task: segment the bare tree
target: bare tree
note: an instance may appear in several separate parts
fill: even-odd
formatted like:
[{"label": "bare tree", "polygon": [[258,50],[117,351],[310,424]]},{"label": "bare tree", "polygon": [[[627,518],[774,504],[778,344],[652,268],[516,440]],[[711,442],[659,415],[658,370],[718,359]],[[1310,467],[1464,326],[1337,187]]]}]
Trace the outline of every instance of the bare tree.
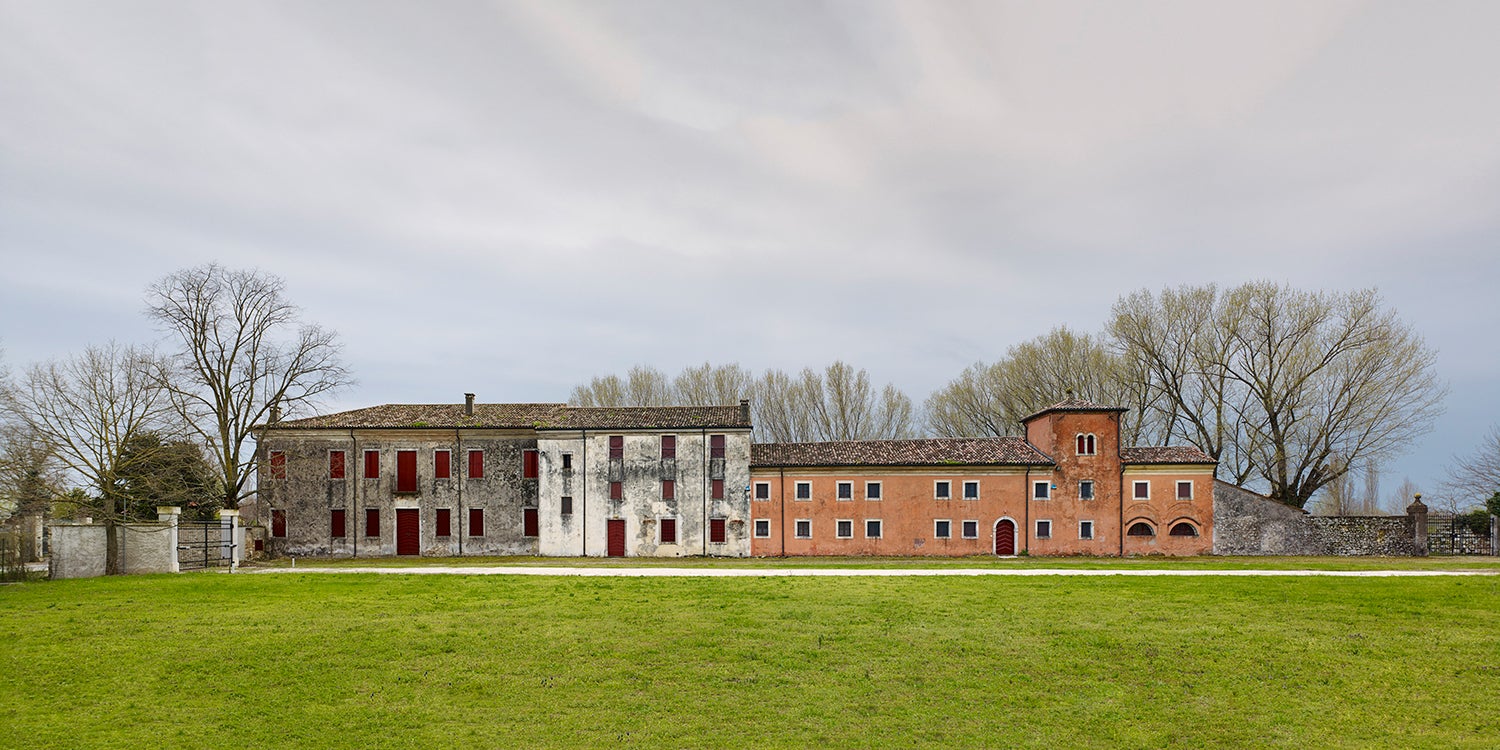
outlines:
[{"label": "bare tree", "polygon": [[1143,291],[1118,302],[1110,328],[1126,356],[1152,379],[1153,402],[1171,426],[1170,433],[1215,456],[1240,484],[1253,477],[1269,486],[1268,496],[1300,509],[1320,489],[1344,476],[1355,465],[1392,458],[1430,429],[1445,391],[1434,376],[1434,355],[1419,336],[1382,305],[1374,289],[1344,293],[1306,292],[1258,281],[1219,295],[1213,288],[1168,290],[1158,299]]},{"label": "bare tree", "polygon": [[128,489],[122,480],[134,462],[151,460],[150,451],[130,451],[128,447],[137,436],[154,431],[170,433],[174,422],[170,395],[159,376],[161,362],[152,352],[112,344],[89,348],[73,358],[36,365],[27,371],[19,384],[5,395],[4,408],[10,418],[42,442],[61,465],[97,492],[92,510],[107,527],[106,574],[120,573],[117,527],[129,505]]},{"label": "bare tree", "polygon": [[216,263],[178,271],[154,283],[148,291],[148,313],[175,341],[178,350],[169,367],[163,369],[161,381],[169,387],[178,410],[205,442],[222,482],[224,508],[234,508],[253,492],[250,481],[256,466],[254,450],[249,447],[256,426],[268,421],[274,406],[292,414],[312,406],[319,397],[353,382],[340,358],[341,348],[333,332],[300,320],[299,309],[284,298],[284,282],[276,276],[248,270],[229,270]]},{"label": "bare tree", "polygon": [[916,434],[911,399],[890,383],[876,390],[865,370],[857,370],[842,361],[836,361],[820,372],[807,368],[794,378],[778,370],[768,371],[756,384],[757,440],[776,442],[828,441],[910,438]]},{"label": "bare tree", "polygon": [[754,374],[736,363],[717,366],[705,362],[702,366],[686,368],[672,380],[673,403],[688,406],[732,405],[751,396],[755,381]]},{"label": "bare tree", "polygon": [[63,492],[62,468],[47,442],[33,430],[21,424],[0,423],[0,520],[15,514],[45,512],[52,500]]},{"label": "bare tree", "polygon": [[673,397],[671,382],[666,375],[653,367],[638,365],[630,370],[624,379],[614,375],[593,378],[588,385],[574,388],[568,401],[575,406],[661,406],[673,404]]},{"label": "bare tree", "polygon": [[1465,505],[1482,504],[1500,490],[1500,425],[1495,425],[1470,455],[1460,457],[1455,455],[1442,487],[1444,493],[1462,501]]}]

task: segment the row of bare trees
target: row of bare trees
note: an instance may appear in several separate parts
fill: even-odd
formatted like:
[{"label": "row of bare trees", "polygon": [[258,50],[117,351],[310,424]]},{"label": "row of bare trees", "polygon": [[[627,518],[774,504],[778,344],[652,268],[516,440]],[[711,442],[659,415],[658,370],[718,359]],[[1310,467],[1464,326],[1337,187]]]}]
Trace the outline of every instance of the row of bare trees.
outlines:
[{"label": "row of bare trees", "polygon": [[[34,364],[14,377],[0,378],[1,457],[0,494],[11,506],[43,499],[71,501],[109,527],[106,570],[116,572],[119,555],[113,527],[159,503],[234,508],[253,491],[253,427],[266,421],[274,404],[293,414],[319,396],[351,382],[333,333],[301,320],[297,308],[284,297],[284,281],[272,275],[211,264],[173,273],[146,290],[146,311],[164,334],[162,348],[108,343],[90,346],[76,355]],[[66,492],[70,484],[84,492]]]}]

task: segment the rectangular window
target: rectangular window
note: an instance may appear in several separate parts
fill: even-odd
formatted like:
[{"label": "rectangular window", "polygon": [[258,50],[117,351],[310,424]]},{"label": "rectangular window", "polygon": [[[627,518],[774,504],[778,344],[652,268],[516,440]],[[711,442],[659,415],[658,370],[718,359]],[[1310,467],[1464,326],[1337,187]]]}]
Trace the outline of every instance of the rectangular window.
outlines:
[{"label": "rectangular window", "polygon": [[1149,481],[1135,481],[1133,484],[1133,498],[1139,500],[1146,500],[1150,498],[1149,485]]},{"label": "rectangular window", "polygon": [[721,479],[713,479],[711,482],[711,499],[718,500],[724,499],[724,494],[725,480]]},{"label": "rectangular window", "polygon": [[935,520],[934,525],[934,538],[947,539],[951,537],[951,521],[947,520]]},{"label": "rectangular window", "polygon": [[609,483],[609,498],[612,500],[623,500],[623,483],[618,481]]},{"label": "rectangular window", "polygon": [[364,479],[378,479],[380,475],[380,454],[378,450],[370,449],[363,452],[364,459],[363,474]]},{"label": "rectangular window", "polygon": [[366,520],[365,536],[370,537],[380,537],[380,512],[378,508],[366,508]]},{"label": "rectangular window", "polygon": [[484,522],[484,513],[482,508],[470,508],[468,516],[468,535],[472,537],[481,537],[485,535]]},{"label": "rectangular window", "polygon": [[754,500],[769,500],[770,496],[770,484],[766,482],[757,482],[755,485]]},{"label": "rectangular window", "polygon": [[865,520],[865,534],[866,538],[880,538],[882,534],[882,520]]},{"label": "rectangular window", "polygon": [[675,480],[661,480],[661,498],[668,500],[675,499]]},{"label": "rectangular window", "polygon": [[677,544],[677,526],[675,518],[664,518],[659,521],[660,537],[660,544]]},{"label": "rectangular window", "polygon": [[538,512],[536,508],[527,507],[523,509],[523,537],[539,537],[539,525]]},{"label": "rectangular window", "polygon": [[344,509],[333,509],[331,513],[330,533],[333,538],[341,539],[346,537],[346,517]]},{"label": "rectangular window", "polygon": [[770,534],[770,519],[756,519],[754,522],[754,535],[758,538],[769,538]]},{"label": "rectangular window", "polygon": [[444,508],[436,509],[435,535],[438,537],[447,537],[451,536],[451,514],[450,509]]},{"label": "rectangular window", "polygon": [[345,479],[345,461],[346,455],[344,450],[334,450],[329,452],[329,479]]},{"label": "rectangular window", "polygon": [[276,480],[284,480],[286,477],[286,457],[284,451],[270,451],[269,456],[270,478]]},{"label": "rectangular window", "polygon": [[963,484],[963,498],[967,500],[975,500],[979,498],[979,488],[980,483],[977,481],[965,481]]},{"label": "rectangular window", "polygon": [[523,450],[523,479],[534,479],[539,477],[539,451],[532,449]]},{"label": "rectangular window", "polygon": [[1177,490],[1177,498],[1180,500],[1193,500],[1193,482],[1189,480],[1183,480],[1177,482],[1176,486]]},{"label": "rectangular window", "polygon": [[847,501],[852,500],[852,482],[846,481],[839,481],[836,485],[836,498],[840,501]]},{"label": "rectangular window", "polygon": [[573,455],[570,453],[563,453],[561,456],[561,467],[563,471],[572,471],[572,461]]},{"label": "rectangular window", "polygon": [[1038,520],[1036,523],[1036,538],[1041,539],[1049,539],[1051,536],[1051,520]]},{"label": "rectangular window", "polygon": [[811,483],[799,481],[795,485],[795,500],[810,500],[811,496]]},{"label": "rectangular window", "polygon": [[1079,482],[1079,500],[1090,500],[1094,499],[1094,482],[1091,480],[1083,480]]},{"label": "rectangular window", "polygon": [[1079,538],[1083,540],[1092,540],[1094,537],[1094,525],[1093,521],[1079,521]]},{"label": "rectangular window", "polygon": [[951,483],[948,481],[936,481],[934,484],[934,495],[935,499],[945,500],[951,498]]},{"label": "rectangular window", "polygon": [[978,520],[963,520],[961,526],[962,537],[968,539],[974,539],[978,538]]},{"label": "rectangular window", "polygon": [[624,451],[623,436],[609,436],[609,460],[623,460],[623,449]]},{"label": "rectangular window", "polygon": [[398,450],[397,455],[397,475],[396,492],[407,493],[415,493],[418,487],[416,473],[416,450]]},{"label": "rectangular window", "polygon": [[882,487],[881,482],[875,481],[873,482],[866,482],[865,487],[865,499],[873,501],[879,501],[882,497]]},{"label": "rectangular window", "polygon": [[725,458],[725,435],[710,435],[710,458]]},{"label": "rectangular window", "polygon": [[852,520],[836,520],[836,537],[841,539],[852,538]]},{"label": "rectangular window", "polygon": [[434,451],[434,478],[439,479],[451,479],[451,451],[447,449],[439,449]]},{"label": "rectangular window", "polygon": [[726,519],[722,518],[712,518],[710,521],[710,543],[721,544],[726,543]]},{"label": "rectangular window", "polygon": [[661,459],[676,459],[676,436],[672,435],[665,435],[661,437]]},{"label": "rectangular window", "polygon": [[797,519],[794,524],[794,534],[796,538],[806,539],[811,537],[811,522],[807,519]]},{"label": "rectangular window", "polygon": [[470,449],[467,454],[467,474],[469,479],[483,479],[485,470],[484,451],[479,449]]},{"label": "rectangular window", "polygon": [[1033,499],[1040,500],[1045,500],[1050,498],[1050,481],[1038,481],[1033,483]]},{"label": "rectangular window", "polygon": [[282,509],[272,509],[272,536],[278,538],[282,538],[286,537],[286,512]]},{"label": "rectangular window", "polygon": [[561,507],[560,511],[561,515],[571,515],[573,512],[573,500],[572,496],[561,496]]}]

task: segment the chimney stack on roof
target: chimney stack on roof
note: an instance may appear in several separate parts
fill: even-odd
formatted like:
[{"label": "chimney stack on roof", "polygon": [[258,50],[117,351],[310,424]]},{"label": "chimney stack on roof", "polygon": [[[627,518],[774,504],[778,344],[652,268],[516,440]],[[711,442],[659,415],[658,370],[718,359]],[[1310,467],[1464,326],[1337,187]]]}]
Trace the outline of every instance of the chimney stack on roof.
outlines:
[{"label": "chimney stack on roof", "polygon": [[274,424],[281,421],[281,408],[277,402],[273,402],[270,407],[269,412],[269,423]]},{"label": "chimney stack on roof", "polygon": [[740,411],[741,421],[748,424],[751,420],[750,405],[750,399],[740,399]]},{"label": "chimney stack on roof", "polygon": [[469,416],[473,416],[475,397],[475,393],[465,393],[465,414]]}]

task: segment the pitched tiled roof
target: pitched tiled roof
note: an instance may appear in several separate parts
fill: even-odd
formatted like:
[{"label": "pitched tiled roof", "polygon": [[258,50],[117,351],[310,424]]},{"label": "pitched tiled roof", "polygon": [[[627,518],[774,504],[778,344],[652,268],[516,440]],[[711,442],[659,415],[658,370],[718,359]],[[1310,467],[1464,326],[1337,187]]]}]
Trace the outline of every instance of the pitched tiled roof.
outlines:
[{"label": "pitched tiled roof", "polygon": [[1052,412],[1076,412],[1109,411],[1122,412],[1128,410],[1124,407],[1102,405],[1083,399],[1071,397],[1044,408],[1022,419],[1023,424],[1036,418]]},{"label": "pitched tiled roof", "polygon": [[1123,448],[1121,452],[1124,464],[1217,464],[1215,460],[1197,448],[1180,446],[1166,446],[1162,447],[1135,447]]},{"label": "pitched tiled roof", "polygon": [[883,466],[979,465],[1051,465],[1051,460],[1017,436],[991,438],[956,438],[856,441],[812,443],[762,443],[752,445],[751,466],[756,467]]},{"label": "pitched tiled roof", "polygon": [[466,414],[464,404],[388,404],[302,419],[282,421],[274,425],[278,429],[418,428],[454,428],[458,427],[532,429],[648,429],[750,428],[750,424],[743,420],[740,406],[684,407],[573,407],[558,403],[516,404],[485,404],[475,403],[472,415]]}]

